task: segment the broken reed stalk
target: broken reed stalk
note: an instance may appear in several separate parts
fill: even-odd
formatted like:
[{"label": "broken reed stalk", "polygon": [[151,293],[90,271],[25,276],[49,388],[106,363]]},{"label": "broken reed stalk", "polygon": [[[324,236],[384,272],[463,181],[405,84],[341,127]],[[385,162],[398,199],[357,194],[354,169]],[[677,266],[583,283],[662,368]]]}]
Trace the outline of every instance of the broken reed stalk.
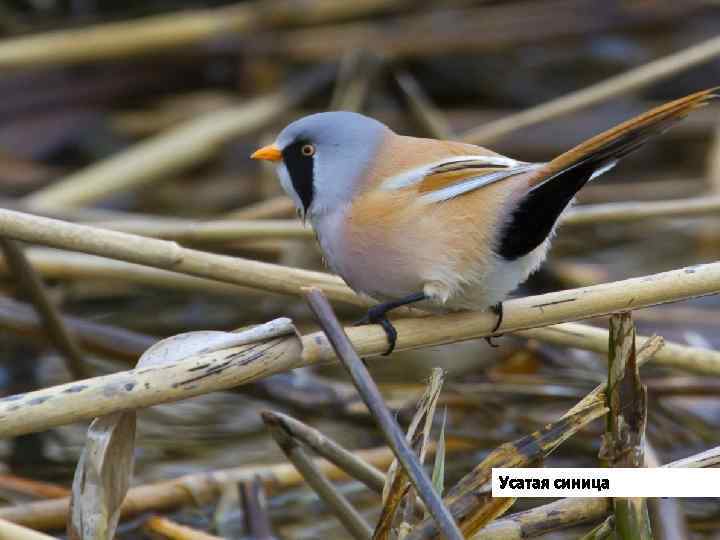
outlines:
[{"label": "broken reed stalk", "polygon": [[[367,302],[355,294],[336,276],[183,248],[172,242],[147,238],[0,209],[0,234],[16,239],[83,252],[244,286],[254,287],[265,291],[298,295],[302,286],[319,286],[330,299],[366,307]],[[605,315],[617,311],[635,309],[712,294],[720,293],[720,263],[711,263],[615,282],[506,301],[504,321],[500,333]],[[399,349],[447,343],[489,335],[495,323],[494,314],[466,312],[434,317],[397,320]],[[352,340],[365,342],[362,354],[379,354],[386,348],[386,336],[379,326],[363,326],[348,331]],[[326,343],[319,355],[332,359],[331,349]]]},{"label": "broken reed stalk", "polygon": [[416,455],[406,440],[404,434],[386,405],[366,366],[358,355],[325,296],[316,288],[310,288],[304,293],[308,304],[340,360],[350,376],[361,397],[376,421],[388,444],[404,469],[426,507],[435,520],[438,527],[448,540],[463,540],[463,536],[432,484]]},{"label": "broken reed stalk", "polygon": [[[482,529],[512,506],[515,499],[511,497],[492,497],[490,486],[493,468],[502,467],[528,467],[539,463],[582,428],[607,412],[602,399],[595,399],[588,406],[572,414],[567,414],[557,420],[526,436],[498,447],[491,452],[476,466],[448,491],[444,501],[465,534],[469,536]],[[406,540],[430,540],[438,537],[438,532],[434,524],[426,519],[412,529]]]},{"label": "broken reed stalk", "polygon": [[[72,222],[85,223],[93,225],[101,224],[105,228],[120,230],[126,225],[130,228],[142,229],[143,225],[147,225],[148,229],[146,236],[152,236],[153,229],[157,228],[161,234],[173,227],[180,229],[193,227],[197,225],[211,225],[217,221],[222,222],[233,222],[253,221],[259,219],[289,217],[295,217],[294,205],[288,197],[283,196],[257,202],[228,213],[219,218],[210,220],[200,220],[183,217],[177,217],[140,212],[92,207],[59,207],[35,209],[22,200],[4,197],[0,197],[0,207],[28,213]],[[295,220],[296,225],[300,225],[299,221]],[[271,224],[272,220],[265,223]],[[212,230],[211,235],[216,234]]]},{"label": "broken reed stalk", "polygon": [[208,113],[158,135],[142,141],[121,152],[70,175],[24,198],[21,203],[35,209],[89,205],[110,195],[153,182],[171,175],[209,158],[228,140],[264,126],[323,86],[330,80],[332,72],[326,65],[306,74],[274,94],[253,99],[246,104]]},{"label": "broken reed stalk", "polygon": [[101,416],[114,412],[140,408],[155,404],[236,386],[248,381],[293,368],[301,359],[302,341],[296,336],[274,338],[248,345],[195,355],[169,366],[151,366],[75,382],[42,391],[42,395],[34,393],[7,397],[0,401],[0,417],[2,424],[10,429],[24,431],[23,424],[28,427],[38,422],[50,421],[47,427],[56,422],[64,423]]},{"label": "broken reed stalk", "polygon": [[[610,317],[610,352],[608,362],[608,380],[606,394],[606,401],[610,411],[606,419],[606,431],[600,457],[607,460],[612,467],[644,467],[645,430],[647,422],[647,389],[640,381],[635,342],[635,329],[630,312]],[[621,540],[652,540],[653,536],[650,527],[650,521],[645,498],[618,498],[613,499],[615,532]]]},{"label": "broken reed stalk", "polygon": [[462,135],[463,141],[479,144],[486,144],[496,140],[516,130],[525,128],[592,105],[597,104],[621,94],[635,90],[670,77],[712,59],[720,54],[720,37],[715,37],[676,53],[663,57],[590,86],[517,113],[513,114],[471,130]]},{"label": "broken reed stalk", "polygon": [[[471,531],[476,531],[510,506],[514,500],[509,498],[489,498],[484,489],[490,479],[491,467],[527,466],[547,455],[584,425],[607,412],[601,395],[607,386],[602,383],[577,403],[557,421],[528,437],[503,445],[489,455],[454,487],[450,491],[446,498],[447,503],[460,522]],[[641,348],[638,354],[638,362],[643,363],[650,359],[662,345],[662,338],[654,338]],[[426,522],[414,530],[409,538],[416,540],[431,538],[436,531]],[[517,523],[511,520],[507,523],[513,528],[517,528]],[[500,534],[507,534],[511,537],[509,531],[502,529]]]},{"label": "broken reed stalk", "polygon": [[[373,533],[373,540],[388,540],[395,529],[399,538],[405,538],[416,518],[416,506],[424,506],[421,502],[416,500],[415,490],[407,473],[400,465],[399,459],[395,459],[388,469],[382,495],[382,509]],[[418,457],[418,461],[421,466],[424,464],[430,442],[430,435],[438,402],[444,381],[444,371],[440,368],[433,368],[423,395],[419,398],[415,411],[404,435],[406,440]],[[442,460],[443,467],[445,460],[443,442],[439,439],[437,447],[436,460]],[[435,469],[432,479],[433,486],[439,497],[443,494],[437,478]],[[427,515],[427,511],[423,509],[423,515]],[[395,521],[401,522],[395,527]]]},{"label": "broken reed stalk", "polygon": [[83,354],[75,339],[65,326],[62,315],[49,297],[43,283],[38,274],[25,256],[23,249],[15,240],[0,237],[0,249],[3,253],[5,262],[11,270],[12,275],[29,298],[42,321],[47,334],[60,353],[72,378],[78,379],[89,378],[92,374],[83,358]]},{"label": "broken reed stalk", "polygon": [[[227,214],[224,219],[208,220],[197,220],[78,208],[70,210],[49,209],[35,212],[26,204],[2,204],[3,207],[73,222],[84,222],[95,227],[185,243],[204,243],[254,241],[273,239],[284,240],[308,240],[314,238],[313,230],[294,219],[269,219],[282,215],[292,214],[295,206],[288,198],[283,196]],[[689,218],[715,215],[720,209],[720,196],[679,199],[579,205],[567,210],[560,219],[563,225],[579,225],[634,222],[654,218]]]},{"label": "broken reed stalk", "polygon": [[[299,338],[295,336],[274,339],[261,343],[191,356],[171,366],[165,366],[162,370],[152,367],[121,372],[0,399],[0,437],[6,437],[45,429],[118,411],[140,408],[250,383],[277,373],[334,359],[334,353],[324,334],[320,332]],[[381,329],[382,336],[353,337],[355,345],[362,355],[383,353],[387,346],[386,337]],[[346,331],[351,335],[361,328],[351,328]]]},{"label": "broken reed stalk", "polygon": [[[595,522],[606,516],[610,510],[610,498],[573,498],[560,500],[496,520],[474,535],[471,540],[524,540],[549,533],[556,530]],[[710,467],[717,466],[720,461],[720,446],[698,454],[663,465],[665,467]]]},{"label": "broken reed stalk", "polygon": [[372,533],[371,528],[355,508],[322,473],[305,451],[297,440],[276,423],[264,417],[264,421],[275,441],[289,460],[301,474],[306,482],[330,508],[351,535],[355,540],[370,540]]},{"label": "broken reed stalk", "polygon": [[[445,501],[456,519],[466,533],[475,533],[508,508],[514,502],[513,498],[494,498],[489,495],[489,485],[492,467],[519,467],[528,466],[543,459],[586,424],[608,412],[603,394],[607,385],[601,384],[577,403],[555,422],[524,438],[503,445],[491,452],[483,461],[467,474],[448,492]],[[407,540],[427,540],[436,536],[433,524],[426,520],[412,531]],[[643,346],[638,353],[638,363],[645,362],[657,352],[662,343],[661,338],[655,338]]]},{"label": "broken reed stalk", "polygon": [[363,483],[372,491],[381,494],[385,483],[385,475],[381,471],[362,460],[319,431],[288,415],[274,411],[262,411],[262,417],[265,424],[277,430],[283,430],[290,437],[305,444],[319,455],[348,473],[351,476]]},{"label": "broken reed stalk", "polygon": [[[286,405],[295,409],[318,412],[318,408],[330,415],[354,415],[349,409],[354,401],[355,391],[351,386],[327,380],[307,374],[298,377],[295,373],[289,372],[283,377],[275,377],[263,379],[241,389],[252,395]],[[159,340],[154,336],[140,333],[109,325],[68,316],[64,316],[63,320],[69,331],[75,336],[85,349],[134,366],[139,357]],[[36,314],[29,305],[0,297],[0,327],[25,335],[44,337],[43,327]],[[4,479],[0,474],[0,488]]]},{"label": "broken reed stalk", "polygon": [[[650,361],[663,347],[664,343],[664,339],[658,336],[654,336],[637,349],[637,353],[636,362],[639,367]],[[598,385],[579,402],[567,412],[565,416],[572,414],[582,409],[595,402],[600,396],[606,392],[608,383],[604,382]]]},{"label": "broken reed stalk", "polygon": [[[699,277],[708,289],[706,294],[717,294],[720,283],[715,282],[720,276],[705,274],[714,263],[669,272],[587,287],[506,301],[504,322],[499,333],[516,331],[538,326],[547,326],[570,320],[584,319],[630,308],[646,307],[652,304],[672,301],[669,297],[681,291],[685,296],[699,284],[693,282]],[[394,323],[398,331],[398,348],[403,348],[458,341],[459,336],[485,337],[492,324],[492,315],[485,313],[455,313],[443,316],[396,320]],[[386,345],[386,337],[381,328],[374,326],[366,326],[347,330],[354,342],[372,340],[371,349],[362,352],[380,353]],[[704,273],[708,279],[697,276]],[[658,302],[660,295],[665,298]],[[720,263],[717,268],[720,275]]]},{"label": "broken reed stalk", "polygon": [[[492,468],[499,467],[527,467],[541,461],[565,441],[590,422],[608,413],[602,394],[606,386],[602,384],[584,397],[556,421],[525,437],[502,445],[494,450],[449,490],[444,500],[453,515],[466,534],[473,534],[482,529],[495,518],[505,512],[513,503],[515,499],[508,497],[492,497],[489,490]],[[433,524],[427,520],[414,528],[407,540],[428,540],[436,537],[437,533]],[[642,348],[643,361],[647,361],[658,349],[661,338],[656,338]]]}]

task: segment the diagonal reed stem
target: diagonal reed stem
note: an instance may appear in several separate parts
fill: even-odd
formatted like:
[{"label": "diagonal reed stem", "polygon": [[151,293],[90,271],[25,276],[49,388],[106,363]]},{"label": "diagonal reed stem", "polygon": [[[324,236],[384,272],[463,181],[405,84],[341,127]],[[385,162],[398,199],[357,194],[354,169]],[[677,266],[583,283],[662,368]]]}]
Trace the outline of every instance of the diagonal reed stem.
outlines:
[{"label": "diagonal reed stem", "polygon": [[712,59],[720,54],[720,37],[715,37],[673,54],[661,58],[602,81],[601,82],[511,115],[469,131],[462,135],[462,139],[467,142],[485,144],[497,140],[510,133],[578,110],[601,102],[621,94],[652,84]]},{"label": "diagonal reed stem", "polygon": [[73,336],[66,327],[61,314],[48,296],[44,285],[38,274],[28,260],[18,242],[7,238],[0,238],[0,248],[15,278],[31,300],[34,307],[41,319],[48,335],[59,351],[64,359],[68,370],[74,379],[82,379],[92,376],[84,360],[81,350]]},{"label": "diagonal reed stem", "polygon": [[262,417],[265,424],[274,428],[283,430],[289,436],[305,444],[317,453],[364,484],[370,489],[378,494],[382,494],[385,481],[385,475],[375,467],[360,459],[334,441],[317,430],[292,417],[276,411],[262,411]]},{"label": "diagonal reed stem", "polygon": [[300,444],[278,423],[271,417],[263,414],[263,419],[271,434],[283,452],[301,474],[307,483],[331,509],[355,540],[369,540],[372,535],[371,528],[347,499],[333,485],[322,473],[318,467],[307,454]]},{"label": "diagonal reed stem", "polygon": [[434,488],[430,479],[406,440],[404,435],[391,413],[384,403],[382,396],[333,311],[327,299],[318,288],[311,288],[305,292],[306,300],[343,365],[347,370],[363,400],[376,420],[387,442],[406,471],[418,494],[437,523],[439,528],[448,540],[462,540],[463,536],[457,525]]}]

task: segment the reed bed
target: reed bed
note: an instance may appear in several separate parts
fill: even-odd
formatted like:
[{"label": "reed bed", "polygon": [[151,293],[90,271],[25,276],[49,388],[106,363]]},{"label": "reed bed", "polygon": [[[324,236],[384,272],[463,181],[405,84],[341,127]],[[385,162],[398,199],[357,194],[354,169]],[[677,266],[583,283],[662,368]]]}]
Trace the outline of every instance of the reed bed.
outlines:
[{"label": "reed bed", "polygon": [[707,2],[596,3],[585,0],[414,3],[406,0],[190,2],[136,3],[114,10],[92,1],[0,7],[0,138],[0,327],[3,331],[0,410],[0,537],[38,539],[67,532],[69,538],[178,539],[253,538],[461,539],[596,538],[686,540],[718,536],[717,501],[589,498],[548,501],[490,497],[489,481],[493,466],[717,467],[720,463],[719,260],[720,107],[714,102],[589,186],[562,218],[549,263],[505,302],[502,326],[491,312],[432,314],[413,308],[391,314],[399,335],[396,352],[385,358],[386,335],[378,325],[351,325],[371,303],[325,269],[311,229],[299,221],[272,173],[247,158],[291,119],[323,109],[355,110],[377,117],[403,133],[484,144],[521,160],[542,161],[660,101],[718,84],[717,6]]}]

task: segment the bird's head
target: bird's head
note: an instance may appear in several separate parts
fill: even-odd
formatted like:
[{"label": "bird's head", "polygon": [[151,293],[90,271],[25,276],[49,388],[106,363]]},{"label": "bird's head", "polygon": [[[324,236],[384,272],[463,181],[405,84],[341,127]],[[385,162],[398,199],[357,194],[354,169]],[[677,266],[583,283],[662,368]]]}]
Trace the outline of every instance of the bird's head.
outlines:
[{"label": "bird's head", "polygon": [[367,173],[371,168],[379,147],[391,130],[377,120],[356,113],[339,111],[314,114],[302,118],[290,124],[282,130],[273,144],[261,148],[252,154],[251,158],[275,162],[282,187],[292,199],[302,216],[318,216],[350,202],[359,189]]}]

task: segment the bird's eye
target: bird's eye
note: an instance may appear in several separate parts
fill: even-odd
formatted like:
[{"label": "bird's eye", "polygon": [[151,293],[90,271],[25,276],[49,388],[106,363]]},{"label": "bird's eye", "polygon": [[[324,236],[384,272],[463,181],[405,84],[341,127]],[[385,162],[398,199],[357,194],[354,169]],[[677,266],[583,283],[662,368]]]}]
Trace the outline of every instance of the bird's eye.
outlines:
[{"label": "bird's eye", "polygon": [[314,145],[310,144],[306,144],[301,147],[301,151],[302,155],[306,157],[310,157],[314,155],[316,150]]}]

